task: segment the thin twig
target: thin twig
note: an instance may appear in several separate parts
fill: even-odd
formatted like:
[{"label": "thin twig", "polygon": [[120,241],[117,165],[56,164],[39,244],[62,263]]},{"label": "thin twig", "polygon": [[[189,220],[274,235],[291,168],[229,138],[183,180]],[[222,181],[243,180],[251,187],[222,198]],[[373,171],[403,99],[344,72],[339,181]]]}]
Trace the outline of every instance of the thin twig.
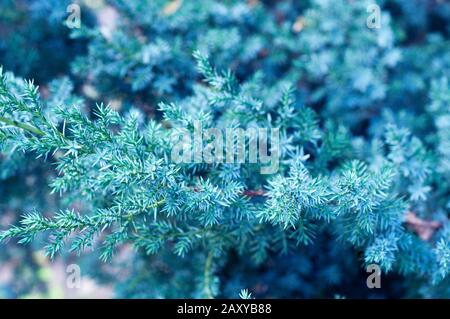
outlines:
[{"label": "thin twig", "polygon": [[19,128],[34,134],[37,135],[41,136],[45,135],[45,133],[39,129],[35,127],[28,124],[19,122],[2,117],[0,117],[0,122]]}]

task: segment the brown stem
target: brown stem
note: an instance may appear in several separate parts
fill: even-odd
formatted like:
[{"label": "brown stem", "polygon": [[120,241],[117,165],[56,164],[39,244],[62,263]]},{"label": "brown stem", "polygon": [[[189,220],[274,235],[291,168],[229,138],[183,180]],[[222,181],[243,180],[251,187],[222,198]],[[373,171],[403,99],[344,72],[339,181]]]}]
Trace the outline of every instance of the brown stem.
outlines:
[{"label": "brown stem", "polygon": [[427,241],[431,238],[436,230],[443,226],[441,222],[435,221],[426,221],[418,217],[414,212],[408,211],[405,215],[405,222],[422,240]]}]

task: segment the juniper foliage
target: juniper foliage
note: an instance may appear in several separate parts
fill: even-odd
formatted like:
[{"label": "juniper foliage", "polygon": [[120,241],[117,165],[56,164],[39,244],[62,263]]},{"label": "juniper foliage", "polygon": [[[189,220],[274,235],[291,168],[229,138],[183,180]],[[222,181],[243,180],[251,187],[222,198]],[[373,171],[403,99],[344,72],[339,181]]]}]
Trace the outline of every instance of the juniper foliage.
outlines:
[{"label": "juniper foliage", "polygon": [[[366,27],[367,7],[375,1],[311,0],[306,3],[254,1],[112,1],[100,8],[83,7],[83,11],[98,17],[97,23],[84,19],[82,28],[71,30],[72,40],[88,48],[67,64],[66,76],[49,81],[47,75],[34,71],[43,88],[3,70],[0,74],[0,174],[3,205],[21,213],[20,221],[0,232],[0,242],[44,246],[45,254],[52,259],[62,255],[90,265],[100,262],[114,263],[127,246],[135,248],[131,258],[119,266],[130,270],[126,279],[104,278],[103,265],[92,271],[100,280],[115,281],[117,296],[130,298],[153,297],[179,298],[192,297],[333,297],[336,293],[351,296],[370,296],[365,285],[365,265],[380,264],[387,283],[379,296],[449,297],[450,231],[448,224],[449,199],[450,53],[446,24],[430,24],[438,15],[441,22],[449,21],[448,3],[422,8],[416,20],[411,17],[409,1],[382,1],[382,28],[373,30]],[[270,150],[280,155],[279,170],[274,175],[261,174],[262,163],[175,163],[171,157],[177,132],[193,132],[197,122],[203,129],[279,128],[280,146]],[[18,197],[5,191],[7,183],[15,184],[30,176],[39,180],[44,194],[32,192],[16,206],[11,203]],[[18,74],[29,74],[2,57],[4,65]],[[32,68],[32,60],[23,59],[24,66]],[[104,14],[115,21],[105,25]]]}]

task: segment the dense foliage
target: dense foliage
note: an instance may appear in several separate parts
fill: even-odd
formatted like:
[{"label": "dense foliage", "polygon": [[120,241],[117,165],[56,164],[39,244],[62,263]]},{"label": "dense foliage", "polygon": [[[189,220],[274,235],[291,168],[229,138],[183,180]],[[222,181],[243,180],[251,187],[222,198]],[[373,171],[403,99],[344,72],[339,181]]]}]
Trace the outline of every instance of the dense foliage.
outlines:
[{"label": "dense foliage", "polygon": [[[328,0],[291,1],[235,0],[141,0],[81,1],[81,28],[70,29],[65,23],[67,2],[0,0],[0,137],[0,240],[4,245],[0,260],[13,265],[17,282],[0,290],[0,296],[13,297],[47,291],[37,269],[42,262],[32,252],[42,248],[48,258],[81,265],[82,274],[96,279],[101,284],[114,284],[115,296],[128,298],[245,297],[305,298],[362,297],[450,298],[450,41],[450,4],[444,1],[381,0],[380,28],[367,27],[374,1]],[[202,129],[279,129],[279,141],[269,141],[270,154],[279,156],[278,170],[265,175],[263,162],[174,162],[173,150],[180,141],[173,136],[194,134],[199,124]],[[373,263],[382,267],[382,289],[368,289],[366,266]]]}]

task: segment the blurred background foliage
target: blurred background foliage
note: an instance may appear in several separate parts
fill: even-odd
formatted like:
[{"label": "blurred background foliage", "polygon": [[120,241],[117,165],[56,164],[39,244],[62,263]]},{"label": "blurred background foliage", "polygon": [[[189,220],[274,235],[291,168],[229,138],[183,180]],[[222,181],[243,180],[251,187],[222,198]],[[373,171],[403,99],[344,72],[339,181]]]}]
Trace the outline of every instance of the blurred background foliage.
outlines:
[{"label": "blurred background foliage", "polygon": [[[61,1],[51,0],[0,0],[0,64],[18,78],[33,78],[40,87],[42,98],[50,104],[83,105],[87,113],[96,102],[105,102],[121,113],[137,106],[147,118],[162,119],[156,105],[161,101],[180,101],[191,96],[201,80],[192,61],[192,53],[196,48],[209,56],[211,63],[219,69],[230,68],[242,82],[259,78],[261,84],[275,89],[260,97],[270,106],[282,95],[278,89],[286,83],[295,83],[297,101],[313,108],[323,118],[346,124],[342,132],[369,139],[383,135],[385,122],[393,121],[400,126],[406,126],[429,146],[437,148],[448,159],[432,167],[450,178],[450,130],[448,85],[444,77],[450,77],[450,3],[444,0],[377,0],[382,9],[382,27],[378,30],[366,29],[367,7],[372,1],[330,0],[280,1],[258,0],[105,0]],[[65,252],[52,263],[44,256],[39,241],[25,247],[12,241],[0,249],[0,298],[122,297],[129,298],[203,297],[198,279],[202,277],[204,256],[197,251],[182,259],[170,253],[147,257],[125,245],[111,263],[100,262],[96,251],[76,256]],[[272,254],[261,264],[252,263],[233,253],[216,268],[219,281],[211,285],[219,297],[237,297],[241,288],[248,288],[256,298],[332,298],[336,296],[371,298],[407,297],[450,297],[449,281],[434,286],[420,279],[391,274],[383,278],[382,290],[368,290],[365,285],[366,274],[360,263],[363,258],[344,243],[336,243],[336,234],[325,228],[312,244],[301,247],[287,255]],[[20,214],[35,209],[48,215],[65,205],[58,194],[48,194],[53,172],[42,160],[16,151],[14,145],[0,145],[0,224],[2,228],[17,223]],[[448,218],[450,186],[448,177],[439,187],[441,194],[434,201],[418,202],[416,210],[421,217]],[[79,263],[87,283],[81,291],[66,288],[66,264]],[[82,28],[72,30],[66,26],[67,6],[72,3],[80,4]],[[415,189],[407,196],[423,196],[424,189]],[[362,140],[356,138],[351,141],[357,149]]]}]

